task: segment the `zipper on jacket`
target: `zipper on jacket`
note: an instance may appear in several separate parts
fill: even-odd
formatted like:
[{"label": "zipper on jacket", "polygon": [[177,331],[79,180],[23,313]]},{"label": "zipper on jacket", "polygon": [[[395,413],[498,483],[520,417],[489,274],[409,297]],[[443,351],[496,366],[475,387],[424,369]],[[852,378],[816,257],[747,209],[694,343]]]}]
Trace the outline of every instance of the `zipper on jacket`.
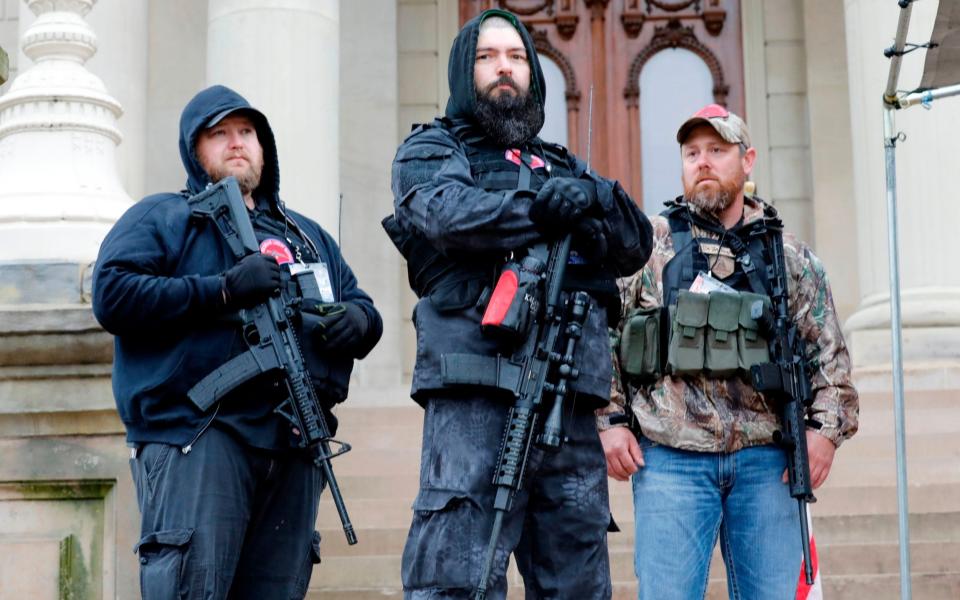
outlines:
[{"label": "zipper on jacket", "polygon": [[216,417],[220,407],[220,403],[218,402],[213,414],[189,443],[181,448],[181,454],[186,455],[192,451],[193,444],[194,445],[210,426]]}]

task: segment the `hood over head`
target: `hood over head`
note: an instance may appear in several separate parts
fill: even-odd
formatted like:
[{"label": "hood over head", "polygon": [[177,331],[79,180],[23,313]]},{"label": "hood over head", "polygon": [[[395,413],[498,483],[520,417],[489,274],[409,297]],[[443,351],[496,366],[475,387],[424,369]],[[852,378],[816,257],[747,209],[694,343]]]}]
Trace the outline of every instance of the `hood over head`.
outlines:
[{"label": "hood over head", "polygon": [[201,165],[195,151],[197,138],[202,130],[215,124],[235,111],[242,111],[252,119],[256,128],[259,142],[262,146],[264,162],[260,185],[254,192],[254,197],[263,197],[275,203],[279,203],[279,171],[276,144],[273,132],[265,115],[251,106],[247,100],[230,88],[220,85],[216,85],[207,88],[195,95],[186,106],[181,115],[179,145],[182,162],[187,173],[186,187],[191,194],[202,192],[212,181]]},{"label": "hood over head", "polygon": [[499,16],[512,23],[522,39],[529,60],[531,77],[530,92],[534,94],[542,110],[545,102],[545,81],[537,53],[530,33],[514,14],[504,10],[492,9],[483,12],[466,23],[455,38],[450,53],[448,65],[448,79],[450,94],[446,109],[446,116],[453,120],[464,120],[475,121],[477,98],[474,74],[478,38],[481,23],[488,17]]}]

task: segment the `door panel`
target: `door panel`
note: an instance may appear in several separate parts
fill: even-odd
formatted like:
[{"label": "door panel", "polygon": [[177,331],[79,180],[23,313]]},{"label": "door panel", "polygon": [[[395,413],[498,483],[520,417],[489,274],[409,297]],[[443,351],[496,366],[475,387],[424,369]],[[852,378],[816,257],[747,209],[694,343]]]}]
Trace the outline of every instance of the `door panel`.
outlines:
[{"label": "door panel", "polygon": [[[678,110],[693,101],[699,107],[702,97],[691,98],[690,87],[700,91],[703,72],[710,73],[709,95],[716,101],[743,115],[744,106],[742,41],[739,0],[459,0],[461,24],[488,8],[502,8],[516,13],[533,35],[539,54],[550,58],[564,76],[568,147],[584,159],[587,155],[588,97],[593,86],[592,167],[600,173],[619,180],[639,205],[659,206],[666,198],[659,198],[643,203],[643,151],[674,151],[679,165],[679,151],[673,143],[650,145],[641,130],[642,124],[676,120],[676,124],[664,123],[663,129],[676,131],[681,117],[661,112],[665,104]],[[658,82],[642,88],[645,68],[656,55],[658,62],[676,63],[648,80]],[[701,62],[670,57],[681,49]],[[640,95],[655,94],[650,103]],[[664,161],[651,160],[651,167]],[[641,115],[642,108],[653,113]]]}]

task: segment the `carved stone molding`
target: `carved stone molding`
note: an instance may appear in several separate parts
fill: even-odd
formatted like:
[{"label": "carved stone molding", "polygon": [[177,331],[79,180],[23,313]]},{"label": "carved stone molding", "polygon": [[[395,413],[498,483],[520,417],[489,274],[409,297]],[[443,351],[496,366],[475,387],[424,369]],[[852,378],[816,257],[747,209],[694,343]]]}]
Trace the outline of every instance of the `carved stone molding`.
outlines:
[{"label": "carved stone molding", "polygon": [[702,16],[705,27],[710,34],[714,36],[718,36],[723,28],[726,16],[726,11],[720,8],[713,8],[704,10]]},{"label": "carved stone molding", "polygon": [[649,44],[638,53],[631,63],[628,73],[627,86],[623,93],[629,106],[637,106],[640,92],[639,85],[640,74],[646,62],[656,54],[662,50],[670,48],[684,48],[691,51],[700,57],[707,65],[711,73],[713,81],[713,93],[716,103],[725,106],[729,88],[725,81],[723,69],[717,56],[696,37],[692,27],[688,26],[682,26],[678,20],[671,20],[665,26],[656,28],[654,35]]},{"label": "carved stone molding", "polygon": [[677,0],[673,1],[661,0],[644,0],[648,8],[648,13],[651,7],[655,7],[667,12],[678,12],[685,9],[694,4],[694,10],[697,10],[701,0]]},{"label": "carved stone molding", "polygon": [[591,19],[604,19],[606,10],[609,4],[609,0],[584,0],[584,4],[591,10]]},{"label": "carved stone molding", "polygon": [[621,15],[621,22],[628,37],[632,38],[636,38],[639,34],[646,20],[646,13],[641,9],[640,4],[641,0],[626,0],[623,12]]},{"label": "carved stone molding", "polygon": [[579,20],[576,9],[576,0],[560,0],[556,17],[555,23],[558,33],[562,39],[567,40],[571,39],[575,33]]},{"label": "carved stone molding", "polygon": [[711,35],[716,36],[720,34],[724,25],[727,11],[723,9],[720,0],[625,0],[620,20],[628,37],[634,38],[638,37],[645,23],[649,21],[666,20],[702,20],[706,29]]},{"label": "carved stone molding", "polygon": [[531,29],[531,35],[538,54],[550,58],[558,67],[563,75],[565,83],[565,95],[568,111],[579,111],[580,92],[577,84],[575,71],[568,57],[551,43],[545,30]]},{"label": "carved stone molding", "polygon": [[553,16],[554,12],[554,5],[556,0],[541,0],[540,2],[533,4],[526,3],[522,1],[512,0],[498,0],[498,6],[502,9],[507,10],[519,16],[530,16],[544,10],[548,16]]}]

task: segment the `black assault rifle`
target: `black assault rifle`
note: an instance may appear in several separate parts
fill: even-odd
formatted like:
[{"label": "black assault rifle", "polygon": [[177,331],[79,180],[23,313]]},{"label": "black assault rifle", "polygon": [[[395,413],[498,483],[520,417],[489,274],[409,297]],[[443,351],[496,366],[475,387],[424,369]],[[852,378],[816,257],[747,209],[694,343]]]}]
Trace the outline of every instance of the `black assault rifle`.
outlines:
[{"label": "black assault rifle", "polygon": [[[310,379],[292,321],[299,298],[270,297],[265,302],[241,311],[243,337],[249,349],[209,374],[189,390],[187,395],[194,404],[204,411],[238,386],[264,373],[276,372],[281,373],[290,397],[275,409],[300,432],[301,446],[309,451],[316,466],[322,469],[341,520],[348,544],[357,544],[357,538],[347,512],[331,463],[332,459],[350,450],[350,445],[332,439],[319,399]],[[236,261],[247,255],[259,252],[259,245],[242,196],[235,178],[228,177],[188,200],[194,218],[212,222],[228,245]],[[331,452],[330,443],[337,444],[337,452]]]},{"label": "black assault rifle", "polygon": [[772,285],[773,316],[760,300],[751,307],[751,316],[759,321],[762,329],[770,336],[771,362],[751,366],[751,375],[754,389],[765,394],[780,406],[781,429],[774,434],[774,441],[786,450],[790,495],[798,500],[805,576],[808,586],[813,584],[808,525],[808,504],[816,501],[811,485],[806,437],[806,414],[813,401],[810,382],[806,369],[805,344],[788,312],[788,297],[787,274],[783,251],[782,230],[779,226],[768,227],[772,264],[768,269],[768,277]]},{"label": "black assault rifle", "polygon": [[[503,366],[502,376],[509,372],[516,399],[509,412],[493,480],[496,491],[494,502],[494,520],[475,596],[475,600],[484,600],[493,564],[504,517],[510,510],[516,494],[520,490],[533,442],[548,450],[559,448],[563,441],[562,428],[563,401],[568,390],[567,382],[580,376],[572,359],[590,306],[586,292],[574,292],[569,300],[570,316],[564,329],[560,292],[570,251],[571,235],[551,245],[541,277],[545,300],[541,311],[538,302],[531,303],[537,310],[531,329],[519,350]],[[567,334],[560,353],[556,351],[562,333]],[[537,426],[542,413],[546,415],[542,428]],[[551,403],[546,405],[545,395]]]}]

